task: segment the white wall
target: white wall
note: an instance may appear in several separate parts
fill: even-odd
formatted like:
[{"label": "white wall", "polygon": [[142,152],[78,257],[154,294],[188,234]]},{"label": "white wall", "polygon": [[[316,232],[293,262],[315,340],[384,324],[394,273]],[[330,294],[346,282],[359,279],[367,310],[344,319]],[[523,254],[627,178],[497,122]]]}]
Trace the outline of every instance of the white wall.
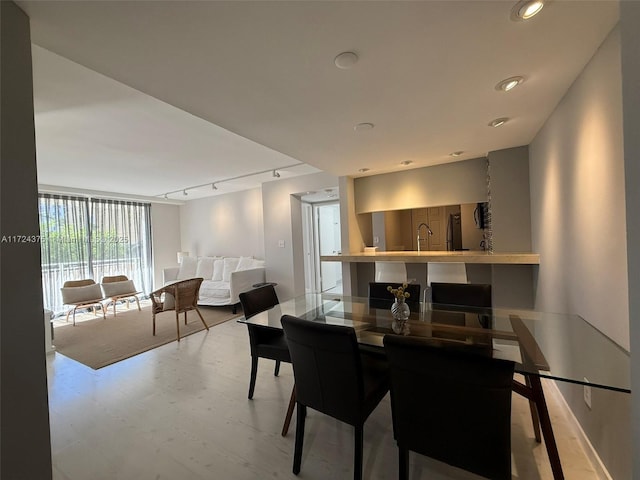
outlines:
[{"label": "white wall", "polygon": [[[276,289],[280,300],[285,300],[305,293],[304,269],[303,260],[302,230],[300,201],[295,198],[292,194],[338,186],[338,178],[325,173],[307,175],[263,183],[262,190],[262,196],[264,227],[264,248],[267,280],[279,283]],[[284,247],[279,246],[280,240],[284,241]]]},{"label": "white wall", "polygon": [[[614,29],[561,101],[529,147],[532,247],[541,257],[537,281],[536,308],[548,311],[577,313],[627,350],[630,346],[624,171],[623,155],[620,38],[618,29]],[[563,382],[556,382],[567,402],[614,480],[631,478],[632,450],[630,428],[631,395],[593,388],[592,409],[586,407],[582,398],[582,388]],[[561,352],[548,359],[552,363],[562,358]],[[602,357],[603,366],[609,362]]]},{"label": "white wall", "polygon": [[[261,188],[237,192],[191,201],[180,207],[180,218],[181,250],[190,252],[190,256],[210,256],[214,255],[231,256],[250,256],[261,259],[265,258],[264,249],[264,237],[262,199]],[[172,265],[176,264],[175,251]]]},{"label": "white wall", "polygon": [[151,208],[152,244],[153,263],[154,273],[154,289],[158,288],[163,285],[162,272],[163,268],[170,267],[177,265],[177,252],[181,249],[180,232],[180,207],[175,205],[152,203]]}]

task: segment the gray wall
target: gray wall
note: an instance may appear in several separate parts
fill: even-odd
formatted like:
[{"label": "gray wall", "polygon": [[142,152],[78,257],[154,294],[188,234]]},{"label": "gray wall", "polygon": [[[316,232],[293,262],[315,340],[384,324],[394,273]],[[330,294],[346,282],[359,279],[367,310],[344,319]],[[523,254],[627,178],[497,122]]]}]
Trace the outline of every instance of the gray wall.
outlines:
[{"label": "gray wall", "polygon": [[640,350],[640,277],[640,250],[636,247],[640,245],[640,220],[637,210],[640,204],[640,137],[640,65],[640,3],[627,1],[621,3],[621,11],[622,77],[624,121],[624,158],[626,197],[627,244],[636,246],[627,250],[627,260],[628,264],[630,343],[633,354],[631,371],[632,377],[632,410],[631,425],[633,425],[631,451],[636,453],[633,457],[633,480],[640,480],[640,444],[640,381],[640,358],[637,354]]},{"label": "gray wall", "polygon": [[[180,207],[181,241],[181,250],[190,252],[190,256],[252,256],[260,259],[264,259],[264,235],[262,193],[260,187],[249,190],[237,192],[191,201]],[[174,251],[173,266],[177,262]]]},{"label": "gray wall", "polygon": [[[28,243],[1,242],[0,281],[1,290],[0,313],[0,352],[1,356],[0,391],[0,420],[2,437],[0,444],[0,477],[7,480],[22,479],[52,479],[52,471],[46,370],[45,366],[43,305],[41,285],[40,246],[38,242]],[[0,223],[2,236],[27,235],[39,236],[35,140],[29,19],[13,2],[1,1],[0,6],[1,111],[0,134]]]},{"label": "gray wall", "polygon": [[354,182],[355,194],[355,212],[359,214],[369,212],[391,210],[419,208],[430,206],[441,206],[486,201],[486,159],[480,158],[470,160],[403,171],[357,178]]},{"label": "gray wall", "polygon": [[152,242],[154,277],[154,288],[159,288],[163,284],[162,272],[163,268],[177,265],[177,252],[181,251],[180,228],[180,206],[166,204],[152,203],[151,208]]},{"label": "gray wall", "polygon": [[[577,313],[625,348],[629,348],[629,324],[623,143],[622,138],[622,104],[619,30],[614,29],[558,105],[530,146],[531,209],[533,250],[541,254],[536,289],[536,307],[547,311]],[[559,382],[558,386],[611,475],[616,479],[631,479],[630,395],[600,390],[594,391],[591,410],[585,407],[582,397],[582,388]]]},{"label": "gray wall", "polygon": [[[325,173],[318,173],[263,183],[262,189],[262,199],[264,226],[264,246],[267,280],[278,283],[277,292],[280,299],[285,300],[305,293],[305,283],[302,256],[298,254],[303,250],[302,244],[300,202],[291,195],[338,186],[338,178]],[[279,246],[280,240],[284,241],[284,247]]]},{"label": "gray wall", "polygon": [[[529,183],[529,165],[528,148],[523,146],[497,151],[489,152],[488,157],[490,164],[490,178],[493,251],[498,252],[531,252],[531,229]],[[538,267],[527,265],[492,265],[492,285],[493,305],[500,307],[512,307],[531,308],[534,304],[534,293],[533,280],[534,270]]]}]

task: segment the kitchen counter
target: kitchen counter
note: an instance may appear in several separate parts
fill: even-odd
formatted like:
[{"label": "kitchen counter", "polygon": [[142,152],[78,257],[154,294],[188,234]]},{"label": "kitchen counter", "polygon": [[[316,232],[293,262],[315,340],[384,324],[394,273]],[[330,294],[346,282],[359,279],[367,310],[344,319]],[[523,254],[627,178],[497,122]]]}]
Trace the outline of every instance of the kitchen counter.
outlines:
[{"label": "kitchen counter", "polygon": [[320,257],[320,261],[330,261],[364,263],[370,263],[378,261],[401,261],[407,263],[457,262],[462,262],[470,264],[489,264],[538,265],[540,261],[539,254],[527,252],[521,252],[490,253],[483,251],[391,251],[387,252],[366,253],[362,252],[341,255],[329,255]]}]

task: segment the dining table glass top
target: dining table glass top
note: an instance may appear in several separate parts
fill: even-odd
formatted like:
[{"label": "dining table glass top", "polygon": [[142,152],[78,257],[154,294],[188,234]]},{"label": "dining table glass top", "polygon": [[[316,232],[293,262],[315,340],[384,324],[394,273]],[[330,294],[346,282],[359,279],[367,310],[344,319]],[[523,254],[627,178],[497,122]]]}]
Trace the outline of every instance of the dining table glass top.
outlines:
[{"label": "dining table glass top", "polygon": [[238,321],[281,330],[280,318],[286,314],[316,322],[353,327],[360,344],[372,348],[383,348],[383,337],[387,334],[398,334],[431,338],[446,346],[466,348],[498,358],[515,361],[515,372],[630,393],[630,354],[578,315],[550,313],[532,310],[497,308],[481,308],[412,302],[410,318],[405,323],[394,321],[390,310],[391,302],[378,301],[364,297],[355,297],[332,294],[306,294],[284,302],[247,320],[243,318]]}]

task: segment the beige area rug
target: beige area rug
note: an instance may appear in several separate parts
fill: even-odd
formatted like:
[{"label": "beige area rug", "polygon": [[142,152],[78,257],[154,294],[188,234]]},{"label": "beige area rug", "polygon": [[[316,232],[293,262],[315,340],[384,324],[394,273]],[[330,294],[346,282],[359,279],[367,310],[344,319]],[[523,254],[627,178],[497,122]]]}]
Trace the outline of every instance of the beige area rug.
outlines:
[{"label": "beige area rug", "polygon": [[[119,310],[116,317],[110,308],[105,321],[101,316],[95,319],[77,322],[75,327],[70,324],[55,328],[53,341],[56,351],[94,369],[98,369],[174,341],[177,339],[175,317],[175,312],[171,311],[164,312],[156,316],[156,335],[152,336],[152,316],[150,307],[144,307],[139,312],[135,306],[128,310]],[[200,306],[199,309],[206,323],[211,327],[241,316],[242,312],[235,314],[231,313],[231,307],[212,307]],[[180,330],[181,338],[203,330],[204,327],[195,310],[187,313],[187,325],[184,324],[184,314],[180,314]]]}]

